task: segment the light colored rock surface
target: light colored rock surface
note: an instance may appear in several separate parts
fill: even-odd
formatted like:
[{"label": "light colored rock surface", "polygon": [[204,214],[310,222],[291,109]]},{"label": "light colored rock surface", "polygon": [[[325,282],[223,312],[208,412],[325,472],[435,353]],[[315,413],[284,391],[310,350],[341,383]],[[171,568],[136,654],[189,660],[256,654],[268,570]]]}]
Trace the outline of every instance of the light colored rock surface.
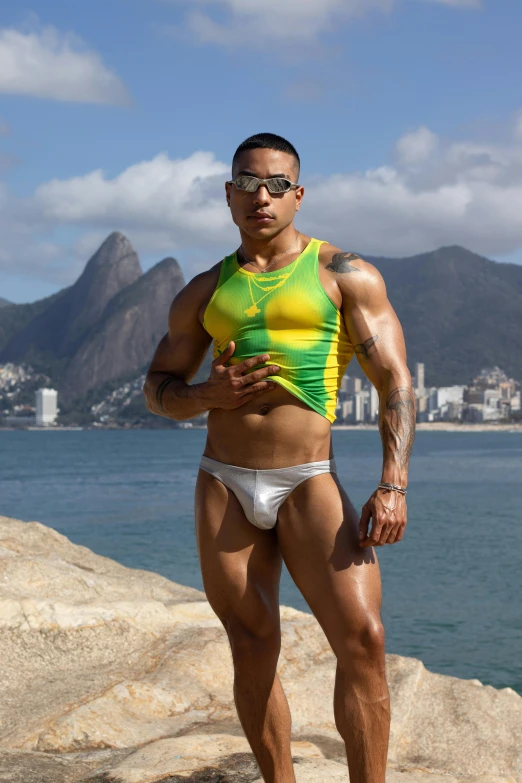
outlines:
[{"label": "light colored rock surface", "polygon": [[[259,779],[259,773],[241,731],[232,701],[232,674],[230,654],[224,631],[200,592],[179,586],[151,572],[129,569],[72,543],[49,527],[0,517],[0,751],[0,782],[13,783],[72,783],[116,781],[123,783],[155,783],[160,780],[212,780],[197,775],[204,768],[226,771],[229,783],[249,783]],[[473,680],[467,681],[428,672],[419,660],[387,655],[387,669],[392,701],[392,725],[387,783],[522,783],[522,698],[509,689],[497,690]],[[282,607],[283,642],[279,669],[293,714],[297,783],[348,780],[343,745],[334,727],[332,701],[335,661],[324,636],[312,616]]]},{"label": "light colored rock surface", "polygon": [[[123,783],[147,783],[158,780],[170,775],[189,776],[197,769],[219,767],[220,760],[243,754],[249,757],[247,763],[253,767],[253,760],[248,743],[244,737],[222,734],[198,734],[157,741],[135,751],[110,770],[108,779]],[[309,742],[292,742],[293,757],[324,760],[320,749]],[[346,779],[346,767],[344,773]]]}]

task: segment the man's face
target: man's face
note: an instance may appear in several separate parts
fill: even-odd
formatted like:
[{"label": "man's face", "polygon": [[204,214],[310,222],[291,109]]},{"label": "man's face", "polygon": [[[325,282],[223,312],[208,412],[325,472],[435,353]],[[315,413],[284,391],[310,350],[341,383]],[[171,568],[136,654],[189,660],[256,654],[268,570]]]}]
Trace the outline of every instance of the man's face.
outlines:
[{"label": "man's face", "polygon": [[[253,238],[270,239],[292,223],[301,203],[305,188],[300,186],[285,193],[270,194],[265,184],[252,193],[242,191],[235,186],[227,183],[226,188],[227,199],[229,199],[232,218],[235,224],[244,232]],[[296,182],[298,165],[293,155],[275,150],[259,148],[252,150],[247,150],[241,153],[232,172],[232,179],[241,174],[249,174],[264,179],[277,176]]]}]

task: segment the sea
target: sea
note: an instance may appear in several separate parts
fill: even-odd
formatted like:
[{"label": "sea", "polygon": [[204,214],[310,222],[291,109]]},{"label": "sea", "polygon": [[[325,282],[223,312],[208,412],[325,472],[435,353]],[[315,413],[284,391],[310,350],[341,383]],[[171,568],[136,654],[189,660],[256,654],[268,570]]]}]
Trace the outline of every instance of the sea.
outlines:
[{"label": "sea", "polygon": [[[421,659],[429,670],[462,678],[474,678],[498,688],[510,687],[522,694],[522,432],[434,432],[418,431],[413,449],[408,492],[409,519],[402,542],[376,549],[383,580],[383,614],[387,652]],[[195,539],[193,515],[193,489],[207,431],[200,429],[162,430],[0,431],[0,514],[27,521],[36,520],[65,534],[70,540],[131,567],[154,571],[179,583],[202,589]],[[382,459],[378,431],[333,430],[334,450],[340,478],[359,511],[380,480]],[[287,572],[282,574],[281,603],[306,611],[310,611]]]}]

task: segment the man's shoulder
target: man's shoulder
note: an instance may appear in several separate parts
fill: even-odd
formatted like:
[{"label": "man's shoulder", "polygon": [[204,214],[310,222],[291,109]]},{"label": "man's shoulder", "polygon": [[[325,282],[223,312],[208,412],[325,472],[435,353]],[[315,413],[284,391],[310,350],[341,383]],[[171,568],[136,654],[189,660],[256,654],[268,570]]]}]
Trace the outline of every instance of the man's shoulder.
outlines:
[{"label": "man's shoulder", "polygon": [[172,303],[173,310],[186,309],[198,309],[210,299],[219,281],[220,271],[222,262],[220,261],[212,267],[197,274],[192,277],[179,292],[175,297]]},{"label": "man's shoulder", "polygon": [[352,295],[363,294],[367,291],[378,288],[384,285],[381,274],[374,265],[367,261],[358,253],[354,251],[346,251],[328,242],[326,242],[320,246],[319,255],[319,262],[325,273],[333,277],[343,293]]}]

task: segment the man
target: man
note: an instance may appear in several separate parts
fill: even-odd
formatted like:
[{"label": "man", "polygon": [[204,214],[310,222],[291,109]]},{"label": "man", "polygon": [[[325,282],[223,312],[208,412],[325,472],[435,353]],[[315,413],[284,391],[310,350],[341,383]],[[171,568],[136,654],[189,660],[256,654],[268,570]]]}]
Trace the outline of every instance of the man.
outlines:
[{"label": "man", "polygon": [[[290,749],[291,718],[276,668],[280,647],[278,591],[282,560],[322,627],[337,659],[334,705],[336,725],[345,742],[351,783],[384,783],[391,710],[386,680],[379,566],[373,547],[400,542],[405,529],[407,471],[414,433],[415,405],[401,327],[388,299],[380,273],[357,255],[295,231],[294,220],[305,191],[299,183],[299,156],[291,144],[275,134],[259,134],[244,141],[233,156],[232,180],[226,183],[226,199],[241,236],[241,248],[213,267],[191,280],[172,302],[168,331],[158,346],[147,375],[144,391],[150,411],[181,421],[209,411],[207,441],[196,485],[196,531],[204,585],[208,600],[228,633],[234,665],[234,695],[240,721],[267,783],[295,782]],[[383,466],[382,478],[359,517],[336,476],[331,445],[331,430],[340,380],[353,353],[379,394]],[[189,386],[214,339],[214,358],[207,382]]]}]

